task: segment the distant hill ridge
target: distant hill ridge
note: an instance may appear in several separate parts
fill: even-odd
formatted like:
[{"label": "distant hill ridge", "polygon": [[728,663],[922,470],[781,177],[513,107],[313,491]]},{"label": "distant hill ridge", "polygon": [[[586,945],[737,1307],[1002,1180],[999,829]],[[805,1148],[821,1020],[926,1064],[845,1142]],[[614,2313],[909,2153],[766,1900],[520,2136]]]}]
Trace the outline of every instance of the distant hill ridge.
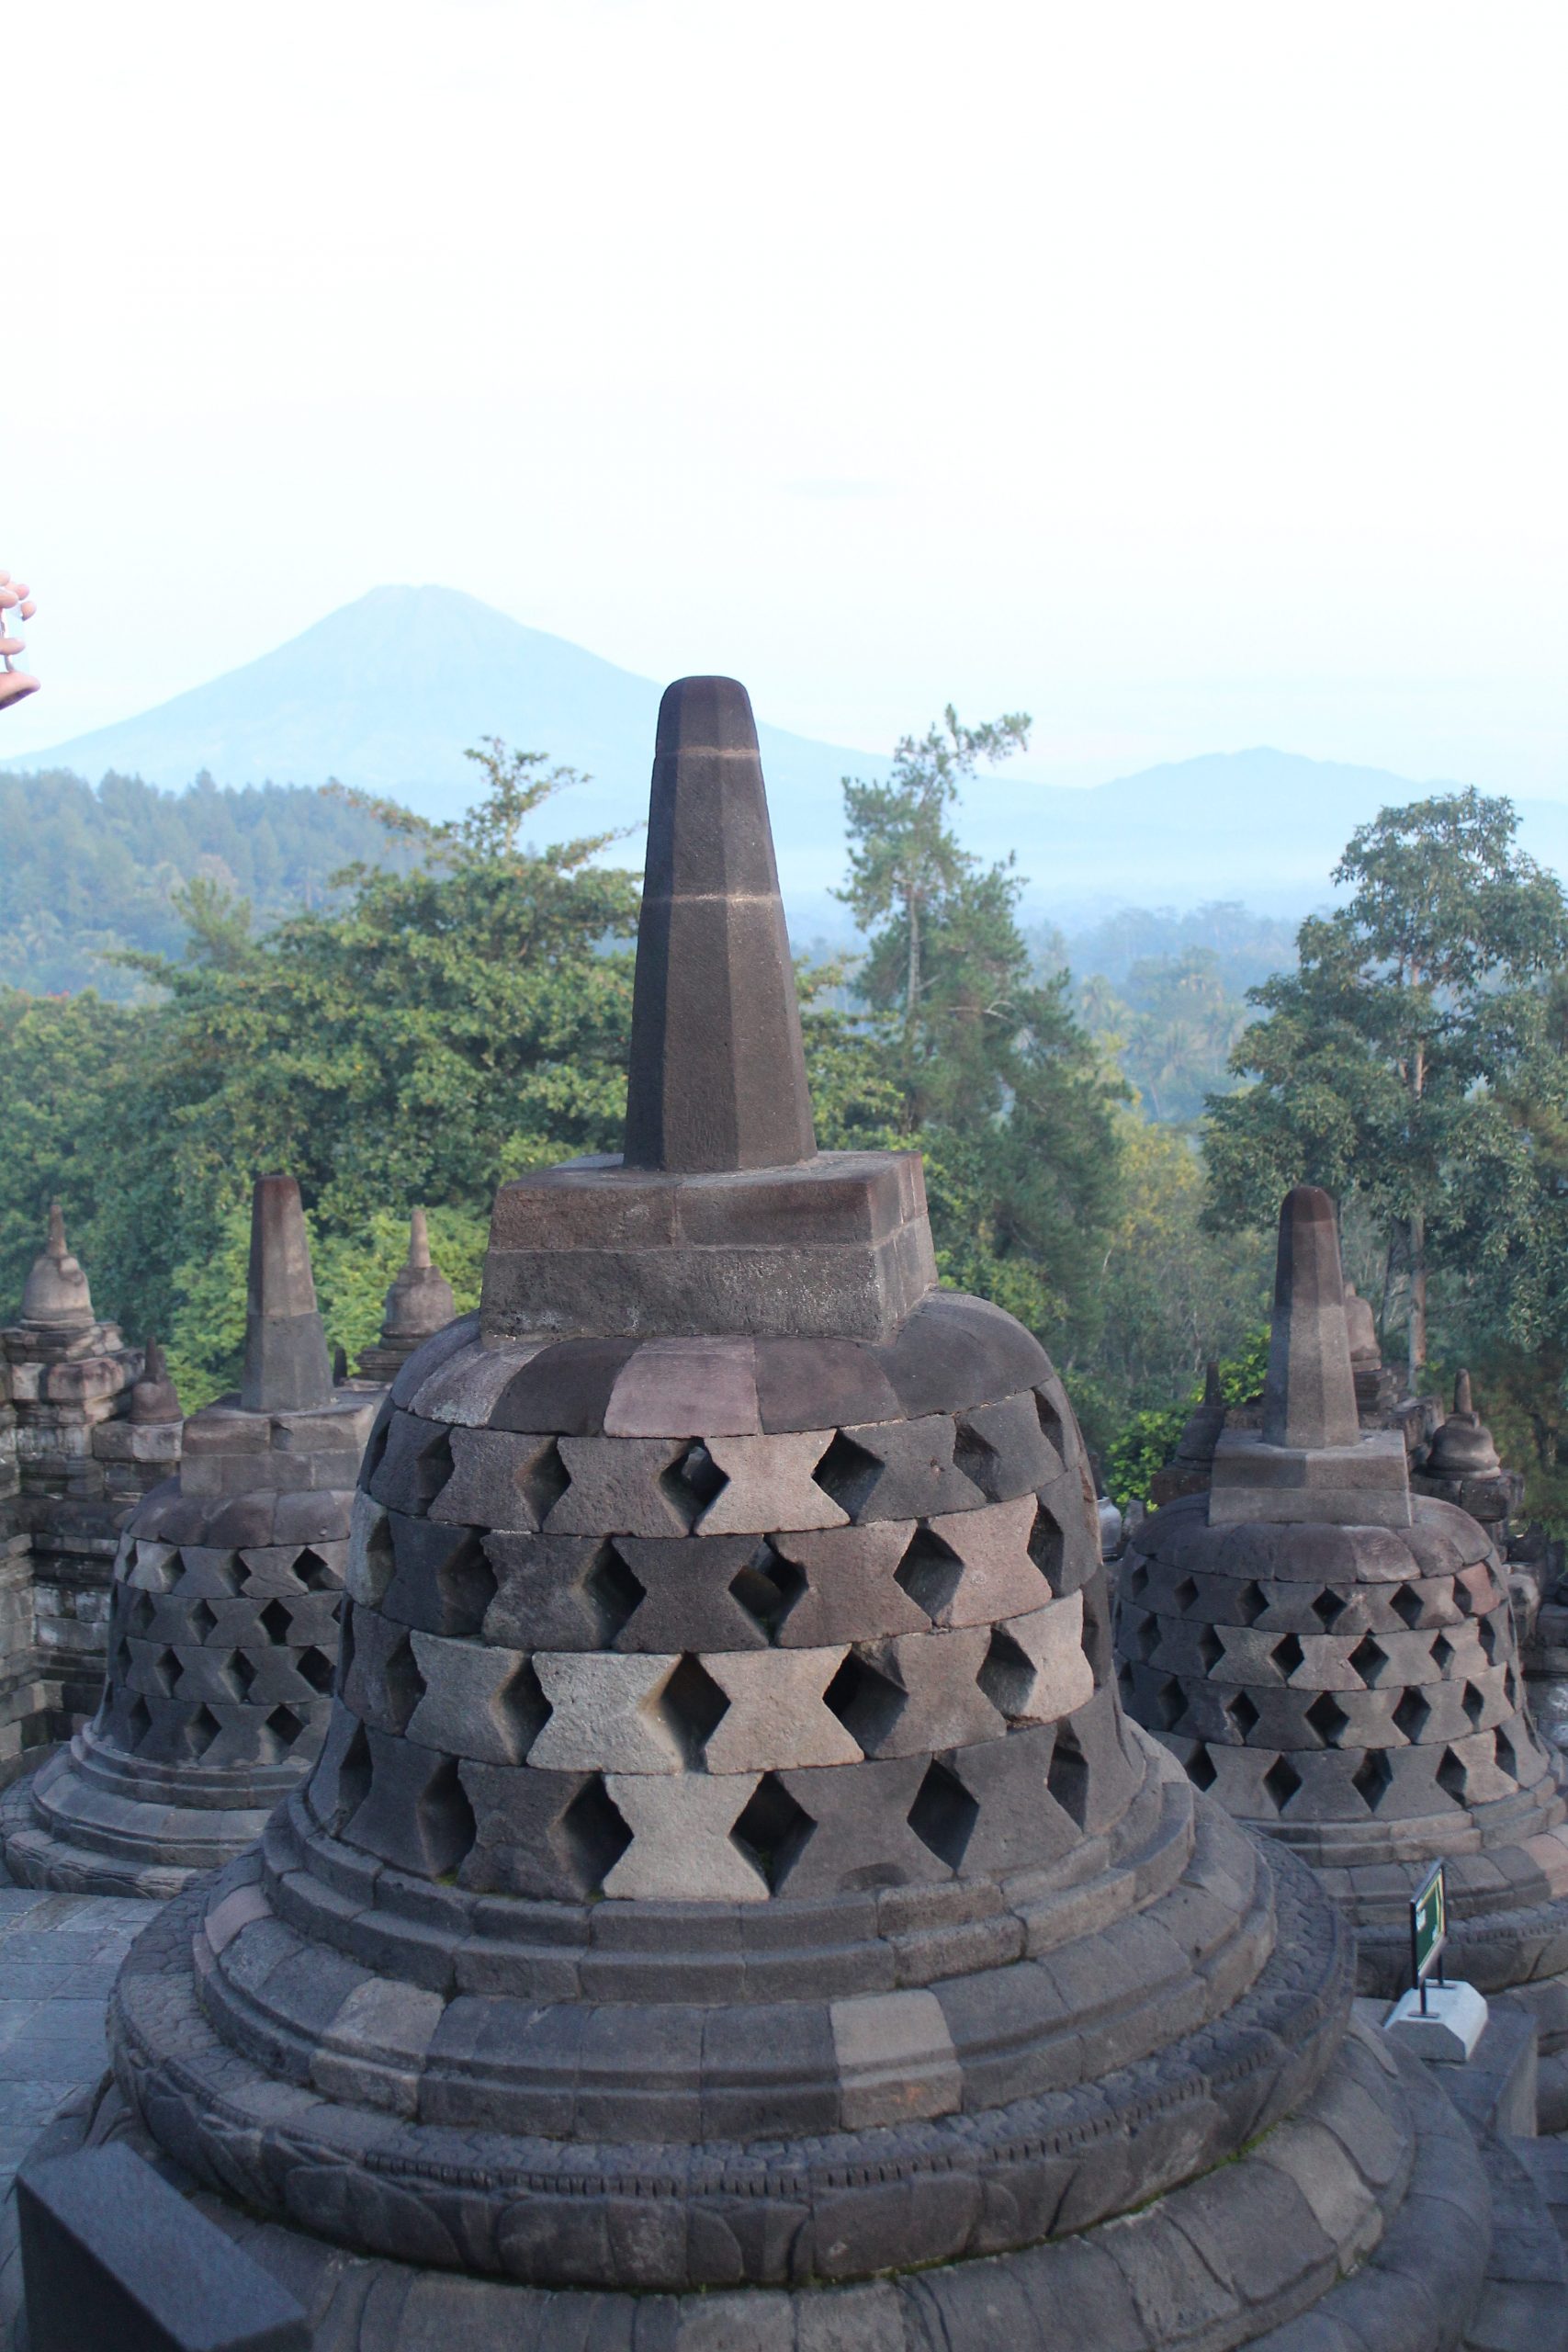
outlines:
[{"label": "distant hill ridge", "polygon": [[[221,785],[342,782],[404,799],[428,815],[449,816],[469,800],[474,778],[463,748],[490,734],[586,771],[592,779],[560,806],[555,831],[641,829],[660,686],[458,592],[436,586],[383,586],[333,613],[279,649],[132,718],[0,765],[26,771],[65,768],[93,779],[111,770],[173,789],[206,770]],[[1167,764],[1088,790],[1070,790],[999,773],[980,777],[968,791],[960,827],[965,845],[988,860],[1015,852],[1031,909],[1085,915],[1120,904],[1186,906],[1231,898],[1269,911],[1300,911],[1327,898],[1329,872],[1351,831],[1379,809],[1446,786],[1260,748]],[[841,777],[886,774],[887,761],[760,724],[784,891],[797,926],[844,929],[844,912],[829,896],[844,874]],[[1520,800],[1523,842],[1545,862],[1568,874],[1568,804]],[[923,727],[948,690],[936,680],[926,709],[910,711],[910,729]]]}]

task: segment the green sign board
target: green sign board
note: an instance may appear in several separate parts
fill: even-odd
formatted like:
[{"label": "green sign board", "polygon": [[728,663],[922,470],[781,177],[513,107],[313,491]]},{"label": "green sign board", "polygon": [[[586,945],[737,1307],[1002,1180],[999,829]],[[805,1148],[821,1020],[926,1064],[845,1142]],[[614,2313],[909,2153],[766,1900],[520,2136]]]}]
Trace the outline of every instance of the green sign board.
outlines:
[{"label": "green sign board", "polygon": [[1446,1942],[1446,1891],[1443,1864],[1436,1864],[1411,1900],[1411,1938],[1413,1982],[1420,1985],[1438,1963]]}]

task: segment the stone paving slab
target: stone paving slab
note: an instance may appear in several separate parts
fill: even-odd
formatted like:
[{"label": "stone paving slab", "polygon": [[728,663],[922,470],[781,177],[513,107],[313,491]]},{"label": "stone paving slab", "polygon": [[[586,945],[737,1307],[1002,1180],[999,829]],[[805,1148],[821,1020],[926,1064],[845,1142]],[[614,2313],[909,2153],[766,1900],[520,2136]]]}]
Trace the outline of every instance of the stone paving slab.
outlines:
[{"label": "stone paving slab", "polygon": [[73,2096],[97,2079],[106,2067],[105,2013],[115,1978],[130,1943],[160,1907],[153,1902],[24,1889],[0,1883],[0,2198],[38,2134]]}]

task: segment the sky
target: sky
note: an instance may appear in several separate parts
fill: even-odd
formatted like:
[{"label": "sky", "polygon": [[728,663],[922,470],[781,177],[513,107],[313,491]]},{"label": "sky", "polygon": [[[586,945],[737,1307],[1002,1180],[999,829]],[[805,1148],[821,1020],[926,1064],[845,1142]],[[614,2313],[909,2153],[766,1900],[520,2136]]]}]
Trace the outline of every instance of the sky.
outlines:
[{"label": "sky", "polygon": [[709,0],[277,0],[259,10],[192,0],[49,0],[5,14],[6,301],[0,308],[0,559],[39,594],[28,660],[47,689],[6,716],[7,756],[130,714],[259,654],[375,584],[440,581],[650,677],[730,670],[774,724],[874,751],[954,699],[966,718],[1024,707],[1036,722],[1028,771],[1067,784],[1254,743],[1568,799],[1568,307],[1562,300],[1568,17],[1560,2],[1101,0],[793,0],[786,9]]}]

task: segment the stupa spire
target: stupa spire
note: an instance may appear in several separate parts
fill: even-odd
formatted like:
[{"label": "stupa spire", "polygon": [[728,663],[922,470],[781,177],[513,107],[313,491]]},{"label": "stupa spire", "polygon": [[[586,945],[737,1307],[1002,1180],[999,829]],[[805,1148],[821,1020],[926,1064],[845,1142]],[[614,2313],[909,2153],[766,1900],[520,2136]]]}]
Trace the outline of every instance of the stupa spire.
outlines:
[{"label": "stupa spire", "polygon": [[21,1313],[23,1323],[38,1329],[59,1331],[89,1329],[96,1320],[86,1276],[77,1258],[70,1251],[65,1232],[62,1204],[57,1200],[50,1205],[46,1245],[32,1265],[24,1290]]},{"label": "stupa spire", "polygon": [[696,676],[671,684],[661,701],[653,768],[645,885],[637,958],[625,1158],[626,1167],[698,1174],[795,1165],[816,1153],[796,994],[767,808],[757,734],[748,693],[736,680]]},{"label": "stupa spire", "polygon": [[332,1366],[317,1303],[299,1185],[289,1175],[273,1174],[257,1178],[254,1192],[247,1295],[245,1351],[239,1402],[243,1409],[268,1412],[310,1409],[333,1401]]},{"label": "stupa spire", "polygon": [[1274,1309],[1261,1432],[1267,1443],[1312,1451],[1356,1445],[1359,1433],[1335,1205],[1331,1196],[1321,1188],[1302,1184],[1286,1195],[1280,1216]]}]

